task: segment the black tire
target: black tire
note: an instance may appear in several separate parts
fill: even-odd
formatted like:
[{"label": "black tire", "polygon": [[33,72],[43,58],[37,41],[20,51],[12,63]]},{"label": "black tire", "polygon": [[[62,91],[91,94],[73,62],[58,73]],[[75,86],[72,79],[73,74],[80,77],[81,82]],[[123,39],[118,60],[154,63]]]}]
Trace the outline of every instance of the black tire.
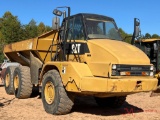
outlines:
[{"label": "black tire", "polygon": [[31,82],[30,69],[29,67],[25,66],[20,66],[16,68],[14,72],[13,79],[14,87],[14,91],[16,98],[22,99],[27,98],[29,98],[32,92],[32,88],[33,86]]},{"label": "black tire", "polygon": [[126,96],[119,96],[117,97],[113,97],[101,98],[95,97],[96,103],[101,107],[107,107],[118,108],[122,106],[126,99]]},{"label": "black tire", "polygon": [[51,70],[47,72],[44,76],[42,82],[42,90],[41,94],[42,98],[43,106],[46,112],[51,113],[49,114],[59,115],[66,114],[70,112],[72,108],[73,104],[73,102],[68,96],[64,88],[62,83],[61,78],[58,71],[56,70]]},{"label": "black tire", "polygon": [[5,76],[4,81],[5,90],[7,94],[12,95],[14,94],[13,81],[13,74],[16,67],[14,66],[11,66],[7,67],[5,74],[4,78]]}]

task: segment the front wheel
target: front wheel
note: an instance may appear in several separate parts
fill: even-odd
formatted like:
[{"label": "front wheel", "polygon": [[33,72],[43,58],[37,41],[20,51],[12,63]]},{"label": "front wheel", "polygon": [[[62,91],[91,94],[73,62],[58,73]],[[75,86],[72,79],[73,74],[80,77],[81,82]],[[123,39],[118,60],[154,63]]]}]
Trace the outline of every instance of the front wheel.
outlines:
[{"label": "front wheel", "polygon": [[51,70],[49,71],[44,75],[42,83],[42,100],[45,111],[51,114],[59,115],[61,114],[65,114],[69,113],[72,108],[73,104],[72,100],[69,98],[64,88],[62,83],[61,78],[57,70]]}]

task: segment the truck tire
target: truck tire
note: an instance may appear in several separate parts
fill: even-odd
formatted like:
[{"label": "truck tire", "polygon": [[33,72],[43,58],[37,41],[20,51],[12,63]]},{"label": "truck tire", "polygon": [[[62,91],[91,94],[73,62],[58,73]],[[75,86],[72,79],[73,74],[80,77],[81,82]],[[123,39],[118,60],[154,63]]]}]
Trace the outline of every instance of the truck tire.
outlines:
[{"label": "truck tire", "polygon": [[62,83],[61,78],[58,71],[56,70],[51,70],[47,72],[44,76],[42,82],[42,90],[41,94],[42,98],[43,106],[46,112],[51,113],[49,114],[59,115],[66,114],[70,112],[72,108],[73,104],[73,101],[68,97],[67,93],[64,88]]},{"label": "truck tire", "polygon": [[14,72],[13,79],[14,86],[14,90],[16,98],[22,99],[29,98],[32,92],[32,88],[33,86],[31,82],[30,69],[29,67],[25,66],[20,66],[16,68]]},{"label": "truck tire", "polygon": [[14,66],[11,66],[7,67],[7,68],[4,75],[4,82],[5,90],[7,94],[12,95],[14,94],[13,81],[13,74],[16,67]]},{"label": "truck tire", "polygon": [[126,96],[119,96],[117,97],[113,97],[101,98],[95,97],[96,103],[101,107],[107,107],[118,108],[122,106],[126,99]]}]

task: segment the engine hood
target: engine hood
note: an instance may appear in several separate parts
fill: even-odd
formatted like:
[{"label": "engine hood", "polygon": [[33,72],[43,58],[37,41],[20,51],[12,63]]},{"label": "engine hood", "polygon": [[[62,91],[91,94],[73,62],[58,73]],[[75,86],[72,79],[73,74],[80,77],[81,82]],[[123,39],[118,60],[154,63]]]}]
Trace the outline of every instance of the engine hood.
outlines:
[{"label": "engine hood", "polygon": [[97,39],[95,40],[89,40],[88,42],[88,46],[90,51],[91,57],[87,60],[91,63],[106,63],[123,64],[132,64],[143,65],[150,64],[150,61],[146,54],[138,48],[125,42],[113,40],[105,39]]}]

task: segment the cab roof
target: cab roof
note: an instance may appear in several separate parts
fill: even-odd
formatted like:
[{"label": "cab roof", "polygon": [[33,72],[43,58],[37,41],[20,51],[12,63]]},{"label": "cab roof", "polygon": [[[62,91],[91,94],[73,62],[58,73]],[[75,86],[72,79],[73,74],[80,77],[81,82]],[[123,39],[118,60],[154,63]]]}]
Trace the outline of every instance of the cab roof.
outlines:
[{"label": "cab roof", "polygon": [[80,13],[78,14],[72,15],[69,17],[82,16],[84,17],[82,18],[90,18],[94,19],[99,18],[97,19],[103,20],[114,21],[114,19],[110,17],[102,15],[96,14],[84,13]]}]

